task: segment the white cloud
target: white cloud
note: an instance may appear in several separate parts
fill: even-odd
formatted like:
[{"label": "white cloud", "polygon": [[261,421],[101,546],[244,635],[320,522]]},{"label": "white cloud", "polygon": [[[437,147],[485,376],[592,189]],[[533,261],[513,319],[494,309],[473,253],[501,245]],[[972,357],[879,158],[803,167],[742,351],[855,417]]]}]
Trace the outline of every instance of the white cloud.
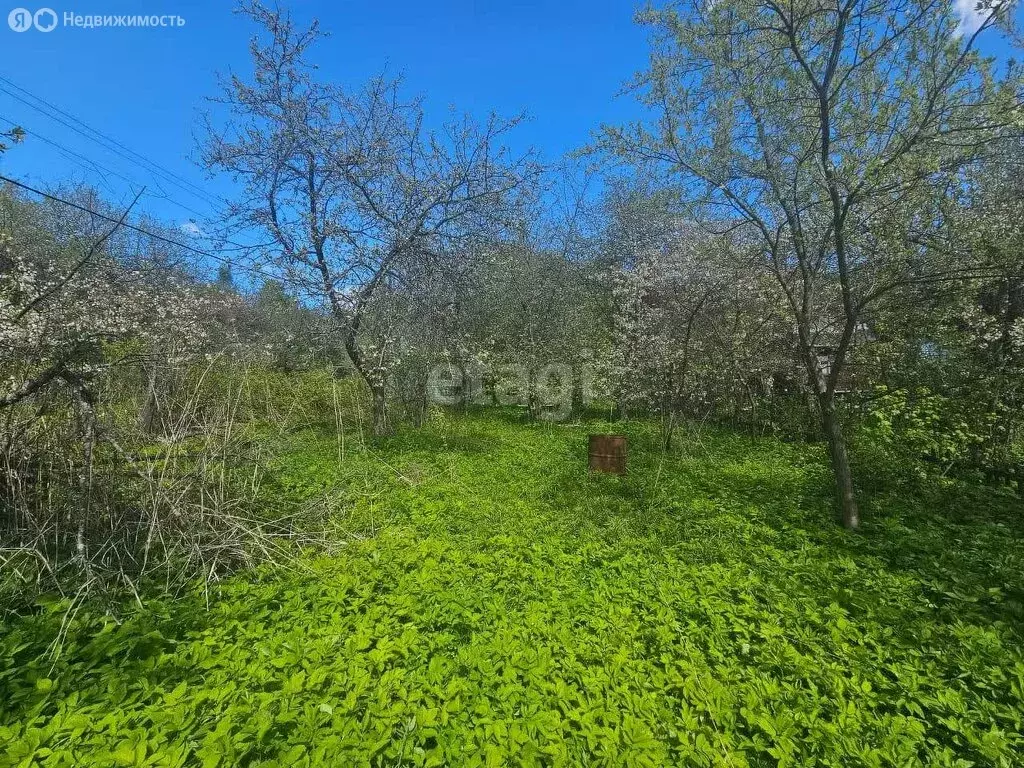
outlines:
[{"label": "white cloud", "polygon": [[962,35],[975,33],[995,10],[999,9],[1004,4],[1012,0],[985,0],[986,7],[978,10],[979,0],[954,0],[954,9],[959,19],[957,34]]},{"label": "white cloud", "polygon": [[959,19],[959,23],[957,31],[960,34],[970,34],[976,31],[982,23],[985,17],[983,14],[988,12],[980,12],[976,10],[977,0],[954,0],[954,8]]},{"label": "white cloud", "polygon": [[180,230],[190,236],[195,237],[203,237],[203,230],[192,220],[180,225]]}]

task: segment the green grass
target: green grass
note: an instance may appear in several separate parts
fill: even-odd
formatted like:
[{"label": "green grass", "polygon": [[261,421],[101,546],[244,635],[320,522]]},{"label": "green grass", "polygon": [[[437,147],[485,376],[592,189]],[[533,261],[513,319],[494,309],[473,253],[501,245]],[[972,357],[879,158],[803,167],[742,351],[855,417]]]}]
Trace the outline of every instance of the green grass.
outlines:
[{"label": "green grass", "polygon": [[118,621],[81,611],[67,625],[57,661],[45,653],[66,616],[59,606],[5,623],[0,641],[0,765],[292,766],[301,765],[955,766],[1024,764],[1024,517],[1016,500],[993,491],[940,484],[899,495],[876,488],[864,498],[865,531],[848,535],[833,523],[828,476],[819,448],[707,431],[682,437],[680,451],[662,457],[649,426],[615,424],[632,442],[629,477],[590,476],[586,470],[586,434],[609,425],[523,425],[505,413],[438,420],[369,449],[347,442],[342,460],[335,436],[303,432],[277,448],[274,476],[264,489],[268,501],[328,498],[336,511],[337,550],[292,569],[241,574],[215,589],[207,607],[202,595],[130,611]]}]

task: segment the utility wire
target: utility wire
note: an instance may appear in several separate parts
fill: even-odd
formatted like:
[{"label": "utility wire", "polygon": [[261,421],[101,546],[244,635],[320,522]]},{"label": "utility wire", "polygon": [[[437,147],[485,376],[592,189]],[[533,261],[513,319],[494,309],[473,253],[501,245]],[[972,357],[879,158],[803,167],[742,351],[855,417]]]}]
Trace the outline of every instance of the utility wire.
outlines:
[{"label": "utility wire", "polygon": [[[0,91],[6,94],[104,148],[145,172],[158,175],[156,186],[160,186],[159,174],[171,179],[165,179],[187,193],[202,199],[214,208],[215,215],[223,217],[223,211],[217,210],[222,204],[230,207],[231,202],[218,195],[212,195],[205,190],[156,162],[149,159],[106,134],[92,127],[74,115],[0,75],[0,81],[25,94],[50,110],[66,117],[91,133],[85,132],[57,116],[51,114],[0,85]],[[151,197],[165,200],[203,219],[210,217],[174,199],[161,188],[163,194],[149,193]],[[103,166],[50,140],[45,139],[36,131],[36,136],[65,151],[70,152],[99,168]],[[229,240],[224,240],[238,251],[248,251],[265,245],[245,245]],[[138,157],[138,162],[124,153]],[[139,184],[130,180],[128,184]],[[113,174],[124,178],[121,174]]]},{"label": "utility wire", "polygon": [[[186,179],[131,149],[115,139],[92,127],[77,117],[0,75],[0,82],[4,83],[85,129],[81,130],[60,117],[50,113],[1,85],[0,90],[36,111],[94,142],[137,167],[142,163],[143,170],[161,175],[181,189],[203,199],[216,208],[222,204],[230,206],[231,202],[220,196],[214,196]],[[124,224],[127,227],[218,261],[234,266],[229,260],[203,250],[166,238],[131,225]],[[300,286],[304,285],[296,280],[269,273],[254,267],[238,266],[241,270]],[[76,204],[39,191],[15,180],[0,176],[0,178],[44,197],[79,208]],[[238,251],[249,251],[269,245],[245,245],[229,240],[224,240]],[[174,200],[165,194],[164,199],[194,213],[198,212]],[[95,211],[83,209],[102,218],[108,218]],[[132,159],[129,155],[136,157],[138,161]]]},{"label": "utility wire", "polygon": [[26,128],[22,123],[15,121],[4,115],[0,114],[0,120],[19,128],[28,136],[33,136],[54,147],[69,156],[80,159],[82,166],[95,171],[102,171],[104,176],[109,175],[115,176],[134,186],[140,186],[136,180],[127,177],[95,162],[73,150],[33,130]]},{"label": "utility wire", "polygon": [[45,109],[0,84],[0,91],[84,137],[137,166],[142,165],[148,173],[152,173],[189,194],[200,198],[216,207],[228,202],[212,195],[195,184],[133,150],[122,143],[97,130],[75,116],[14,83],[1,75],[0,80],[40,104],[44,105]]},{"label": "utility wire", "polygon": [[[122,174],[67,147],[41,134],[37,131],[27,129],[23,125],[1,115],[0,118],[10,124],[22,128],[26,135],[31,135],[56,148],[60,151],[70,156],[72,160],[78,158],[79,164],[96,172],[103,176],[107,174],[117,177],[128,183],[130,187],[146,188],[136,180],[127,177]],[[206,219],[207,215],[167,195],[148,192],[149,197],[163,200],[193,214],[201,219]],[[246,245],[230,240],[223,240],[239,251],[245,251],[264,246],[258,245]],[[0,85],[0,91],[4,90]],[[138,166],[137,162],[132,164]]]},{"label": "utility wire", "polygon": [[[190,181],[130,148],[119,141],[93,127],[74,115],[13,82],[7,78],[0,75],[0,80],[20,92],[79,125],[91,134],[135,157],[140,161],[156,169],[161,173],[189,187],[192,193],[213,200],[215,196],[211,196],[207,191]],[[3,89],[6,93],[25,103],[22,98]],[[219,198],[221,202],[228,204],[226,200]],[[38,107],[32,107],[38,111]]]},{"label": "utility wire", "polygon": [[213,260],[252,274],[257,274],[274,281],[290,283],[297,286],[304,287],[301,283],[287,277],[267,272],[256,267],[247,267],[243,265],[236,265],[229,259],[210,252],[156,233],[125,221],[120,220],[69,200],[60,197],[35,188],[15,179],[0,174],[0,180],[7,182],[15,186],[52,201],[60,203],[83,212],[88,213],[101,219],[145,235],[162,242],[184,249]]},{"label": "utility wire", "polygon": [[[132,187],[145,188],[136,179],[130,178],[98,162],[93,160],[46,136],[33,129],[25,128],[23,124],[16,122],[5,116],[0,115],[0,119],[11,125],[15,125],[22,128],[26,135],[34,137],[56,148],[74,161],[77,157],[78,164],[101,175],[106,182],[106,176],[112,176],[122,180]],[[205,214],[170,197],[149,192],[143,193],[156,199],[160,199],[179,207],[201,218],[206,218]]]}]

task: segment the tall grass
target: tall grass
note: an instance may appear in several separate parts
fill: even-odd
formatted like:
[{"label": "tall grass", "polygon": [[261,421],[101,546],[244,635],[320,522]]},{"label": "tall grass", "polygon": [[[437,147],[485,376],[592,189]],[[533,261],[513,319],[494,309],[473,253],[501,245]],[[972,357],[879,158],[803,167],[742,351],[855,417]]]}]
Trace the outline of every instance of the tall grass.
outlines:
[{"label": "tall grass", "polygon": [[309,428],[359,434],[363,416],[363,394],[355,381],[337,381],[326,370],[288,375],[218,357],[201,365],[168,366],[156,375],[141,369],[126,369],[108,377],[83,406],[54,391],[29,404],[0,414],[0,601],[22,604],[47,591],[67,595],[129,593],[138,597],[147,590],[173,592],[189,584],[214,580],[238,568],[268,561],[283,563],[299,548],[319,543],[322,506],[281,501],[268,505],[261,489],[266,470],[266,444],[285,432]]}]

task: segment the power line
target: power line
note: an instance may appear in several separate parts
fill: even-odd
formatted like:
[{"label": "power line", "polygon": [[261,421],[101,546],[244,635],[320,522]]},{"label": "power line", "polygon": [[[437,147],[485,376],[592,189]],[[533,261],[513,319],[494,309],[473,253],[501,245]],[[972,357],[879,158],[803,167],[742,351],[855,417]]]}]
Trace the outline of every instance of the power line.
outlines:
[{"label": "power line", "polygon": [[[107,182],[107,176],[114,176],[124,181],[134,188],[131,193],[135,193],[134,187],[137,186],[144,189],[144,185],[139,184],[137,180],[130,178],[99,163],[58,142],[43,135],[37,131],[26,128],[22,123],[14,121],[4,115],[0,115],[0,120],[19,128],[28,136],[32,136],[54,147],[70,159],[77,162],[81,167],[96,172]],[[167,201],[177,204],[172,200]]]},{"label": "power line", "polygon": [[[94,142],[132,164],[138,166],[142,165],[146,171],[159,177],[189,194],[200,198],[215,207],[228,202],[222,198],[218,199],[195,184],[135,151],[113,138],[94,128],[68,112],[14,83],[1,75],[0,80],[35,101],[45,106],[45,109],[0,85],[0,91],[78,134]],[[81,127],[71,124],[69,120]],[[51,114],[48,110],[57,114]]]},{"label": "power line", "polygon": [[[214,197],[197,185],[172,171],[128,147],[116,139],[94,128],[76,116],[11,81],[7,77],[0,76],[0,80],[36,101],[44,105],[49,109],[69,119],[100,139],[134,156],[144,163],[154,168],[161,173],[191,188],[191,193],[213,201]],[[22,98],[3,89],[9,95],[25,103]],[[222,197],[221,202],[228,203]]]},{"label": "power line", "polygon": [[[125,154],[133,155],[150,168],[141,167],[144,171],[170,177],[171,183],[187,192],[203,199],[216,208],[222,203],[229,206],[231,202],[220,196],[214,196],[186,179],[124,145],[124,144],[94,128],[75,116],[0,75],[0,81],[25,94],[55,112],[82,126],[88,133],[49,113],[0,85],[0,90],[36,111],[92,141],[136,167],[141,164]],[[124,224],[128,228],[234,267],[230,260],[129,224]],[[75,207],[109,221],[109,217],[68,201],[40,191],[8,177],[0,176],[0,178],[44,197]],[[237,266],[240,270],[302,287],[302,283],[293,279],[269,273],[254,267]],[[34,135],[64,151],[75,155],[96,168],[109,169],[34,132]],[[237,251],[248,251],[274,244],[245,245],[228,239],[222,239]],[[203,214],[173,199],[165,193],[161,196],[150,193],[151,197],[162,198],[205,219]],[[120,174],[110,171],[130,184],[136,183]]]},{"label": "power line", "polygon": [[[81,166],[92,170],[103,176],[109,175],[119,178],[132,186],[145,187],[136,180],[128,177],[63,145],[56,141],[45,136],[33,129],[29,129],[0,114],[0,118],[9,124],[19,126],[26,134],[34,137],[56,148],[73,159],[77,157]],[[142,194],[168,202],[201,218],[206,218],[205,214],[166,195],[160,195],[144,191]]]},{"label": "power line", "polygon": [[[136,179],[132,179],[53,140],[41,134],[37,131],[27,129],[23,125],[4,116],[0,116],[5,121],[10,124],[21,128],[27,135],[31,135],[54,147],[69,156],[74,162],[76,157],[78,164],[85,168],[90,169],[100,174],[106,182],[105,173],[121,179],[132,187],[137,186],[145,190],[144,185],[139,183]],[[202,219],[207,219],[207,215],[167,195],[144,191],[149,197],[167,202],[189,212]],[[265,246],[261,245],[247,245],[226,239],[223,241],[235,247],[233,250],[244,251]]]},{"label": "power line", "polygon": [[170,184],[190,195],[195,196],[214,207],[219,204],[210,197],[198,194],[171,179],[166,178],[161,171],[146,167],[119,150],[115,147],[109,145],[102,139],[86,133],[69,122],[56,115],[50,113],[13,93],[0,85],[0,92],[7,94],[42,115],[56,122],[75,133],[97,144],[106,151],[115,155],[137,168],[152,176],[163,194],[167,196],[165,185]]},{"label": "power line", "polygon": [[[157,240],[186,250],[232,267],[237,267],[229,259],[182,242],[167,237],[122,220],[117,219],[77,203],[37,189],[15,179],[0,174],[0,179],[39,196],[89,214],[113,224],[129,229]],[[267,272],[256,267],[237,266],[239,270],[253,274],[257,274],[274,281],[290,283],[299,286],[303,284],[287,277]]]}]

